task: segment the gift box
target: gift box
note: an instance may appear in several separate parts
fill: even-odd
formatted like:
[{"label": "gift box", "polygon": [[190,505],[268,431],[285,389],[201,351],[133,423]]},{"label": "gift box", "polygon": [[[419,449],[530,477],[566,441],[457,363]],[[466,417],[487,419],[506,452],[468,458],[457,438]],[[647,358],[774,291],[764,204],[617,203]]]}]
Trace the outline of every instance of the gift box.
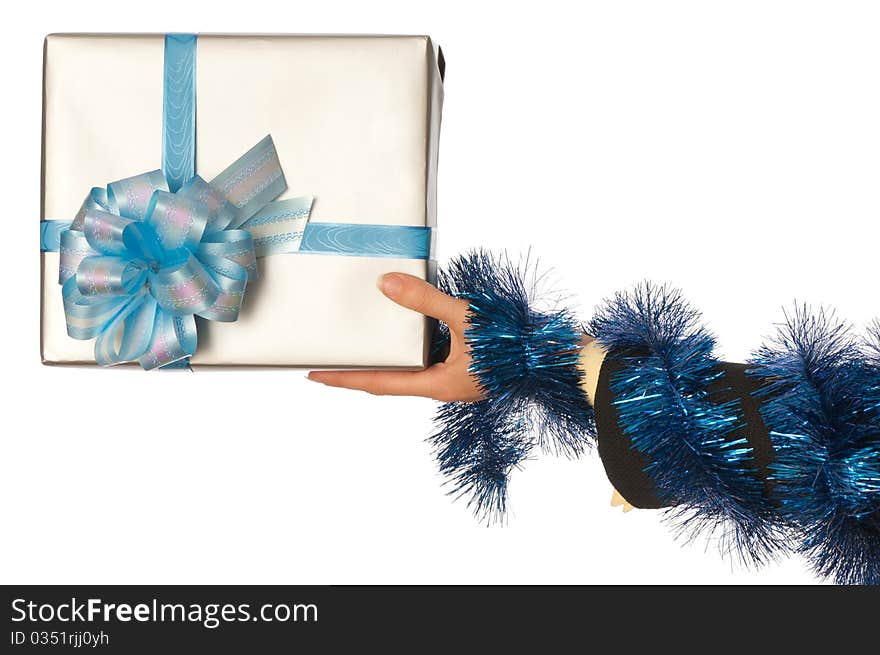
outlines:
[{"label": "gift box", "polygon": [[[41,221],[41,357],[46,364],[116,363],[140,354],[148,340],[156,366],[172,359],[197,366],[274,366],[328,368],[420,368],[427,364],[431,327],[427,319],[386,299],[375,285],[383,272],[400,271],[430,280],[434,271],[431,253],[436,216],[437,156],[442,98],[442,56],[427,36],[180,35],[52,34],[45,39]],[[253,241],[256,264],[228,248]],[[221,298],[239,298],[233,317],[222,318]],[[287,211],[283,234],[276,233],[278,207]]]}]

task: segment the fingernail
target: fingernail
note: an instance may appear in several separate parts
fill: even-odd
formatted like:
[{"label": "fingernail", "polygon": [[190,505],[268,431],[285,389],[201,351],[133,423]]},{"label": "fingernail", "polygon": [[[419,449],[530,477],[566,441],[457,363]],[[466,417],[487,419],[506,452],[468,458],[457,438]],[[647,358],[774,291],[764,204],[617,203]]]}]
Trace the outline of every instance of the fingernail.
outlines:
[{"label": "fingernail", "polygon": [[390,298],[392,298],[399,294],[402,288],[402,282],[399,276],[394,274],[384,274],[379,281],[379,288],[384,294]]}]

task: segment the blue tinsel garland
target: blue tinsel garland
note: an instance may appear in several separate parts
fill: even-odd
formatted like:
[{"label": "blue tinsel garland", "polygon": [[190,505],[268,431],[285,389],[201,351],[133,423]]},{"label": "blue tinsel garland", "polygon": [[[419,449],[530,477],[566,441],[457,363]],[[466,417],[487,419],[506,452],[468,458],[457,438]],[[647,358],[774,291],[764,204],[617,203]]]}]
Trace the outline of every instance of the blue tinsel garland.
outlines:
[{"label": "blue tinsel garland", "polygon": [[441,406],[435,420],[441,427],[431,438],[439,464],[440,471],[450,480],[455,495],[469,496],[468,504],[480,519],[499,520],[504,516],[507,508],[507,487],[509,474],[527,458],[533,447],[532,426],[524,415],[503,410],[488,399],[472,403],[446,403]]},{"label": "blue tinsel garland", "polygon": [[880,584],[880,333],[875,329],[866,349],[845,327],[823,311],[813,314],[800,307],[780,329],[776,340],[760,349],[753,359],[754,373],[764,380],[762,412],[770,433],[776,459],[770,467],[774,499],[778,501],[778,512],[793,534],[796,549],[806,556],[817,573],[843,584]]},{"label": "blue tinsel garland", "polygon": [[529,283],[529,266],[516,266],[504,257],[495,257],[484,251],[476,251],[455,259],[439,276],[439,287],[447,293],[469,300],[470,310],[465,336],[472,359],[471,370],[486,398],[478,403],[448,403],[441,406],[436,419],[438,429],[431,439],[442,471],[453,484],[453,493],[470,496],[470,504],[478,516],[490,520],[500,518],[507,506],[507,479],[512,469],[520,465],[536,446],[569,456],[579,456],[594,435],[593,414],[580,385],[582,375],[577,365],[583,331],[566,308],[540,312],[534,306],[535,285]]},{"label": "blue tinsel garland", "polygon": [[609,352],[608,357],[621,359],[626,367],[610,381],[620,427],[649,463],[646,469],[655,483],[659,497],[672,509],[666,510],[680,532],[690,538],[703,531],[718,538],[722,550],[740,556],[745,562],[761,563],[778,548],[778,539],[762,482],[755,467],[752,449],[745,438],[734,438],[732,434],[743,421],[738,402],[716,403],[710,399],[709,386],[722,375],[713,353],[716,341],[700,323],[700,315],[688,306],[677,291],[645,283],[628,293],[619,293],[602,307],[589,325],[590,331]]},{"label": "blue tinsel garland", "polygon": [[[817,572],[843,583],[880,584],[880,322],[872,327],[862,343],[826,314],[799,310],[780,331],[777,340],[760,349],[751,362],[751,373],[763,383],[759,394],[775,457],[769,466],[769,486],[760,478],[751,445],[735,433],[745,425],[739,401],[714,401],[724,387],[723,370],[714,355],[715,340],[677,291],[647,283],[611,299],[590,322],[589,331],[625,367],[610,379],[619,426],[649,463],[647,469],[672,520],[688,537],[705,531],[719,536],[722,548],[758,564],[783,548],[792,548],[806,555]],[[578,355],[583,332],[567,310],[536,311],[526,269],[480,251],[456,259],[440,277],[440,289],[469,301],[470,314],[465,336],[473,362],[471,369],[486,397],[481,402],[442,404],[437,416],[438,429],[431,438],[441,469],[453,485],[453,493],[466,496],[477,515],[492,520],[506,512],[508,477],[538,447],[576,457],[595,436],[594,418],[581,386]],[[449,333],[441,325],[435,352],[441,351]]]}]

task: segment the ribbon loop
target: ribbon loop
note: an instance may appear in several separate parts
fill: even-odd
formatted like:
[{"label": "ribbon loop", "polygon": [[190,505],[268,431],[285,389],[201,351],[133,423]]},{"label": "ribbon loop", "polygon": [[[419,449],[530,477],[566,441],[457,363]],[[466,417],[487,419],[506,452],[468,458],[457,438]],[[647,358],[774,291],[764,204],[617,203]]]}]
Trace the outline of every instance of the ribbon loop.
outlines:
[{"label": "ribbon loop", "polygon": [[94,296],[129,296],[144,285],[148,276],[144,266],[136,260],[126,260],[120,257],[106,256],[91,256],[83,259],[78,268],[75,277],[77,288],[80,294],[87,297]]},{"label": "ribbon loop", "polygon": [[128,302],[129,298],[124,296],[115,296],[85,297],[78,290],[76,277],[71,277],[62,285],[62,296],[67,325],[67,332],[72,338],[85,340],[97,337],[112,320],[121,308]]},{"label": "ribbon loop", "polygon": [[65,229],[60,233],[59,242],[60,259],[59,264],[59,284],[63,284],[69,279],[75,275],[82,260],[86,257],[100,254],[91,248],[84,233],[73,229]]},{"label": "ribbon loop", "polygon": [[225,230],[237,218],[235,209],[218,189],[208,183],[197,174],[181,187],[179,194],[192,198],[204,204],[210,213],[206,230],[213,231]]},{"label": "ribbon loop", "polygon": [[74,218],[69,229],[76,231],[82,231],[84,224],[86,213],[91,210],[98,210],[111,211],[110,203],[108,198],[106,189],[96,187],[91,189]]},{"label": "ribbon loop", "polygon": [[234,322],[239,315],[249,275],[247,269],[231,260],[221,257],[206,255],[200,259],[212,276],[219,289],[219,293],[211,306],[199,312],[200,316],[209,320],[224,322]]},{"label": "ribbon loop", "polygon": [[190,314],[199,313],[211,307],[220,293],[219,286],[198,259],[188,250],[182,248],[168,255],[167,263],[157,271],[150,273],[150,291],[162,309],[173,313]]},{"label": "ribbon loop", "polygon": [[199,254],[204,261],[209,257],[231,261],[244,268],[251,278],[256,279],[258,273],[254,243],[252,233],[245,229],[236,229],[207,233],[203,238],[199,246]]},{"label": "ribbon loop", "polygon": [[125,227],[135,221],[101,210],[89,210],[86,214],[83,229],[88,245],[94,250],[105,255],[124,255],[126,248],[122,237]]},{"label": "ribbon loop", "polygon": [[179,194],[173,194],[163,191],[154,191],[146,210],[145,223],[154,229],[163,249],[172,250],[183,248],[194,250],[200,242],[208,221],[208,208],[197,200]]},{"label": "ribbon loop", "polygon": [[169,314],[161,311],[156,314],[156,320],[152,331],[150,343],[145,351],[137,360],[145,370],[152,370],[185,360],[195,354],[197,346],[197,336],[194,315]]},{"label": "ribbon loop", "polygon": [[169,192],[169,186],[166,179],[161,170],[156,170],[139,175],[113,182],[108,185],[106,194],[108,211],[133,220],[141,220],[145,217],[148,205],[155,190]]},{"label": "ribbon loop", "polygon": [[139,293],[131,298],[97,336],[95,351],[95,358],[99,365],[108,366],[134,360],[143,354],[149,344],[150,336],[157,311],[156,301],[147,294]]},{"label": "ribbon loop", "polygon": [[124,228],[122,235],[123,244],[132,255],[143,260],[156,269],[161,264],[167,255],[156,232],[151,225],[141,221],[134,221]]}]

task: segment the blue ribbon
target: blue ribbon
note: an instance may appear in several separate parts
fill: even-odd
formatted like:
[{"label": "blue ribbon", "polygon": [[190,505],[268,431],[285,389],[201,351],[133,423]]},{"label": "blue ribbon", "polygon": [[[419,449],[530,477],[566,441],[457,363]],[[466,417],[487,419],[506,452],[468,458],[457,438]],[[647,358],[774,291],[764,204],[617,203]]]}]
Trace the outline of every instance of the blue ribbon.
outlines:
[{"label": "blue ribbon", "polygon": [[60,250],[60,243],[61,233],[70,227],[72,221],[68,220],[45,220],[40,222],[40,248],[41,252],[56,252]]},{"label": "blue ribbon", "polygon": [[423,227],[329,223],[307,224],[313,198],[307,197],[271,202],[288,188],[270,135],[261,141],[209,183],[195,174],[195,104],[196,34],[165,36],[162,168],[91,189],[73,221],[45,220],[40,223],[40,251],[60,251],[59,275],[69,336],[78,339],[95,339],[95,359],[102,366],[137,360],[146,370],[187,362],[197,349],[196,316],[217,321],[236,321],[248,281],[257,275],[256,257],[272,254],[301,252],[319,254],[427,259],[432,257],[432,231]]},{"label": "blue ribbon", "polygon": [[306,228],[298,251],[322,254],[419,259],[430,259],[433,255],[432,249],[433,243],[432,232],[429,228],[413,226],[398,226],[367,224],[309,223]]},{"label": "blue ribbon", "polygon": [[162,169],[166,176],[171,193],[176,192],[184,183],[195,175],[195,163],[196,141],[195,131],[196,105],[195,69],[196,63],[196,34],[168,34],[165,38],[163,101],[163,130]]},{"label": "blue ribbon", "polygon": [[[303,203],[303,199],[270,203],[286,186],[272,139],[267,136],[210,183],[196,175],[189,179],[173,194],[168,176],[161,171],[152,171],[91,190],[75,219],[59,235],[60,262],[59,273],[69,336],[79,339],[96,339],[95,358],[101,366],[136,360],[147,370],[189,359],[197,349],[195,315],[214,321],[232,322],[238,318],[247,282],[257,276],[255,242],[249,230],[242,227],[254,216],[273,204]],[[45,241],[54,236],[58,226],[55,221],[43,232]],[[278,222],[282,231],[297,225],[289,220]]]},{"label": "blue ribbon", "polygon": [[[253,238],[257,258],[277,254],[293,254],[297,253],[414,259],[432,259],[434,255],[434,245],[433,230],[423,227],[367,224],[363,225],[335,223],[308,223],[299,230],[277,232]],[[53,220],[41,222],[40,251],[58,251],[60,246],[60,233],[70,225],[70,221]],[[299,206],[312,200],[309,196],[271,203],[267,208],[279,208],[283,206]],[[241,226],[254,234],[263,224],[256,217]],[[290,211],[289,218],[295,218],[300,215],[298,211]]]}]

